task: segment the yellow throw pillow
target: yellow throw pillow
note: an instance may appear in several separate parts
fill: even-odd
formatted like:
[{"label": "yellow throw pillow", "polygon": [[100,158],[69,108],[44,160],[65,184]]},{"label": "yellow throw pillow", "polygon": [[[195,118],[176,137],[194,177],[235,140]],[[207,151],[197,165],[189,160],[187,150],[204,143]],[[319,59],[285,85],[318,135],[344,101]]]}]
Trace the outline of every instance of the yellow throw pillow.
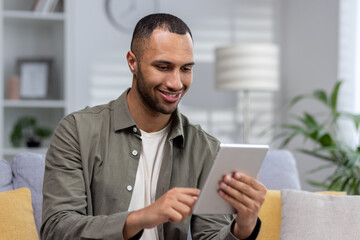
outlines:
[{"label": "yellow throw pillow", "polygon": [[259,217],[262,222],[262,226],[259,235],[257,239],[264,240],[269,240],[280,239],[281,216],[281,195],[279,190],[268,190],[266,196],[265,200],[259,212]]},{"label": "yellow throw pillow", "polygon": [[31,201],[31,194],[29,188],[20,188],[20,189],[4,192],[0,192],[0,239],[9,240],[21,240],[25,239],[30,240],[39,240],[36,228],[35,223]]},{"label": "yellow throw pillow", "polygon": [[347,192],[330,191],[319,191],[315,193],[330,195],[347,195]]}]

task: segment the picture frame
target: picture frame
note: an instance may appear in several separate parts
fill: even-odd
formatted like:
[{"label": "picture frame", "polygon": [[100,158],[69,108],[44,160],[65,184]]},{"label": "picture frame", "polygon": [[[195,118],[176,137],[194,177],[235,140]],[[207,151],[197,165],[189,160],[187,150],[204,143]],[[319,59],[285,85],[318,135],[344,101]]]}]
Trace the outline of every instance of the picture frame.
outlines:
[{"label": "picture frame", "polygon": [[52,59],[48,58],[36,58],[32,59],[17,59],[17,73],[19,74],[20,82],[20,99],[46,99],[48,95],[48,90],[50,79],[52,67]]}]

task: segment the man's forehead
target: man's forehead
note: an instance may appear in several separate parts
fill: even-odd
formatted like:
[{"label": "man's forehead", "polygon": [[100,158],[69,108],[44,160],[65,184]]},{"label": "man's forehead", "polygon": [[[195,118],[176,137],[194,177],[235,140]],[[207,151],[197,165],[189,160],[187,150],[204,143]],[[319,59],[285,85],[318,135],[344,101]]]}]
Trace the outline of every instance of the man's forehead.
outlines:
[{"label": "man's forehead", "polygon": [[151,34],[147,40],[150,40],[156,38],[156,36],[177,37],[184,38],[188,38],[192,43],[192,38],[189,32],[187,32],[184,34],[180,34],[172,32],[171,32],[165,28],[156,28]]},{"label": "man's forehead", "polygon": [[143,42],[142,44],[144,49],[154,48],[159,49],[168,47],[170,48],[169,50],[177,48],[183,48],[183,50],[191,50],[192,52],[193,46],[193,45],[191,37],[188,33],[183,35],[181,34],[172,33],[168,31],[160,30],[155,30],[148,41]]}]

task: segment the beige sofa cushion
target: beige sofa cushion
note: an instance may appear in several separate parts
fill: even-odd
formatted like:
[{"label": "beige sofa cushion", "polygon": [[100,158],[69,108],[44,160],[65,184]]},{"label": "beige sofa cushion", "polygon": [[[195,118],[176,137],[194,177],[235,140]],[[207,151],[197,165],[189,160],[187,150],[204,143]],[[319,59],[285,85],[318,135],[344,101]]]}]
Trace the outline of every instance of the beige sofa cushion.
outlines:
[{"label": "beige sofa cushion", "polygon": [[289,239],[293,240],[302,239],[360,239],[360,196],[343,196],[327,195],[303,191],[289,190],[281,190],[282,213],[280,239]]}]

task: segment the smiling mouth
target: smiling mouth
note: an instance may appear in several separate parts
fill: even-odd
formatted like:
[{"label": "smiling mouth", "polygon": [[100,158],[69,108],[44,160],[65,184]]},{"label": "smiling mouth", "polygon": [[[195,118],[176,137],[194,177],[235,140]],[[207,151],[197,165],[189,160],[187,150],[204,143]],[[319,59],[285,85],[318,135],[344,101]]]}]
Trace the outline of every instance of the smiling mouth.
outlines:
[{"label": "smiling mouth", "polygon": [[175,101],[180,98],[180,97],[182,93],[183,92],[170,92],[164,91],[159,89],[160,92],[165,96],[167,100],[174,101]]}]

